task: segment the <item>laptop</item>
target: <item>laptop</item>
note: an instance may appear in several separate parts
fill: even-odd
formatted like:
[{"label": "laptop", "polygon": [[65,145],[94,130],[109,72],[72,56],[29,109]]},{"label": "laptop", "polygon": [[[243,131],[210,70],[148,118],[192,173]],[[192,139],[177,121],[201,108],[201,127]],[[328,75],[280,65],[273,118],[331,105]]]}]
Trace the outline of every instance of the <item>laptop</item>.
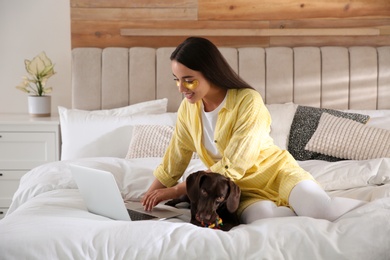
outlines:
[{"label": "laptop", "polygon": [[125,220],[129,221],[142,220],[162,220],[182,215],[182,212],[178,209],[164,205],[158,205],[151,211],[145,211],[141,202],[124,202],[114,177],[110,172],[73,164],[70,165],[72,175],[75,180],[84,201],[89,212],[107,217],[116,220]]}]

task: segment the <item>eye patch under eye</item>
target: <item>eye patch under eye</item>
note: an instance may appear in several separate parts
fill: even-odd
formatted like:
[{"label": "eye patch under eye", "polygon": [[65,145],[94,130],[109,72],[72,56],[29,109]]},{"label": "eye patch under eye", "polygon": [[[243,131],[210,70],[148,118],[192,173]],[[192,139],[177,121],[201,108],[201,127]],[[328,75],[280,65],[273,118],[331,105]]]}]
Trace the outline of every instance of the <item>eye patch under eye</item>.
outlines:
[{"label": "eye patch under eye", "polygon": [[[191,81],[183,81],[182,84],[185,88],[192,90],[194,90],[199,85],[199,81],[197,80],[193,80]],[[176,81],[176,83],[178,87],[180,86],[180,82],[178,81]]]}]

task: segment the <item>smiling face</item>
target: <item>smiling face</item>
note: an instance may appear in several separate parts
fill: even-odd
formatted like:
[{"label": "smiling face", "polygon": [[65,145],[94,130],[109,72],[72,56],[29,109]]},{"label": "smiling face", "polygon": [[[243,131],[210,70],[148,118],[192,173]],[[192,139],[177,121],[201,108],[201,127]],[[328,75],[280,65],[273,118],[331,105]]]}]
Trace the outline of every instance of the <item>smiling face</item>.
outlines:
[{"label": "smiling face", "polygon": [[200,72],[192,70],[180,63],[175,60],[173,60],[171,64],[174,78],[178,87],[179,92],[183,94],[188,101],[193,104],[200,100],[205,98],[209,93],[212,86],[204,77]]}]

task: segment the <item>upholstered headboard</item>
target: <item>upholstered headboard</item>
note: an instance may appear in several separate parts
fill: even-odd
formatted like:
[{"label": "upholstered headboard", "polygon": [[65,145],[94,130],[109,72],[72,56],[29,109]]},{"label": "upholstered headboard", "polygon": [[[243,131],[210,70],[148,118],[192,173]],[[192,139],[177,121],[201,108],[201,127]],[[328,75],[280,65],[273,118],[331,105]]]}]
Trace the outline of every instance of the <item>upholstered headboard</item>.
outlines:
[{"label": "upholstered headboard", "polygon": [[[298,104],[339,109],[390,109],[390,46],[383,47],[298,47],[294,48],[280,47],[262,48],[258,47],[244,48],[219,48],[229,63],[238,74],[260,92],[267,104],[293,102]],[[73,48],[72,85],[73,107],[81,109],[105,109],[123,106],[143,101],[166,97],[169,101],[168,111],[176,111],[182,99],[174,84],[169,58],[174,48],[157,48],[134,47],[130,48]]]}]

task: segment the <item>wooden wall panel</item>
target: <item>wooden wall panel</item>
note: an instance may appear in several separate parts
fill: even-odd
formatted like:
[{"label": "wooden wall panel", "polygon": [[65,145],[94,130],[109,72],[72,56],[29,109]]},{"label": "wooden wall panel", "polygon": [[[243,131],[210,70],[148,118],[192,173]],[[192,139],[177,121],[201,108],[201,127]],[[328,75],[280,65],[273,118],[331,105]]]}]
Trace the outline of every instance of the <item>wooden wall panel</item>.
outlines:
[{"label": "wooden wall panel", "polygon": [[[162,23],[159,21],[72,21],[72,48],[88,46],[103,48],[108,46],[112,47],[116,46],[123,47],[137,46],[158,47],[167,47],[176,46],[186,38],[186,36],[178,37],[152,37],[148,36],[142,37],[125,37],[120,35],[121,28],[153,28],[168,29],[177,27],[177,24],[180,23],[181,28],[189,29],[216,28],[220,29],[227,28],[237,29],[242,28],[269,28],[269,22],[252,22],[242,21],[229,23],[229,27],[225,22],[215,21],[201,21],[197,22],[191,21],[166,21]],[[244,42],[241,37],[207,37],[218,45],[233,46],[269,46],[269,37],[246,37]]]},{"label": "wooden wall panel", "polygon": [[[179,36],[121,36],[121,29],[156,29],[170,32],[176,29],[272,29],[267,31],[275,32],[278,28],[276,36],[272,34],[259,36],[211,36],[207,37],[219,46],[245,47],[254,46],[308,46],[339,45],[343,46],[370,45],[390,45],[390,0],[313,0],[308,2],[293,0],[239,0],[120,0],[70,0],[71,10],[71,18],[72,48],[79,47],[103,47],[119,46],[123,47],[140,46],[156,47],[165,46],[175,46],[188,36],[183,35]],[[334,28],[348,32],[349,28],[374,28],[379,32],[375,35],[365,33],[353,36],[343,35],[328,35]],[[290,35],[291,29],[316,29],[316,36]]]},{"label": "wooden wall panel", "polygon": [[160,20],[164,21],[175,20],[197,20],[197,9],[193,8],[72,8],[71,19],[74,20],[86,20],[109,21],[130,21],[155,20],[153,21]]},{"label": "wooden wall panel", "polygon": [[278,1],[272,0],[218,0],[198,0],[199,4],[199,20],[257,20],[261,19],[265,20],[296,19],[321,18],[342,18],[357,17],[380,16],[390,16],[389,0],[360,0],[350,1],[328,0],[295,1],[289,0]]},{"label": "wooden wall panel", "polygon": [[151,0],[71,0],[71,7],[100,8],[165,8],[174,7],[178,8],[187,7],[197,7],[197,0],[165,0],[161,1]]},{"label": "wooden wall panel", "polygon": [[[339,19],[332,18],[322,19],[307,19],[285,20],[274,20],[270,21],[270,28],[331,28],[363,28],[370,27],[379,28],[382,26],[390,26],[390,15],[389,18],[364,18],[357,19],[359,18]],[[390,0],[389,3],[390,6]]]},{"label": "wooden wall panel", "polygon": [[325,37],[272,37],[270,40],[270,46],[287,46],[291,47],[306,46],[319,46],[317,47],[326,46],[384,46],[390,44],[390,36],[372,36],[366,37],[368,36],[334,37],[329,37],[323,36]]}]

